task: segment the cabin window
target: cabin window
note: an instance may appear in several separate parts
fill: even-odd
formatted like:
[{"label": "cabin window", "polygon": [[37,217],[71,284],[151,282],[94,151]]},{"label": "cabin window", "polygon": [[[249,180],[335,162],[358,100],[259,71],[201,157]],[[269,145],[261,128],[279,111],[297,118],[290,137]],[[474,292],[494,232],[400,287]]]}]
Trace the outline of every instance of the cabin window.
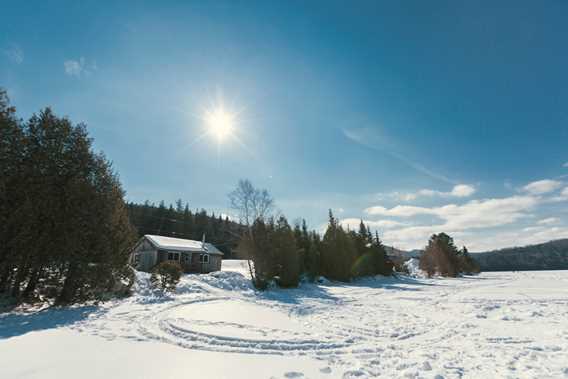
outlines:
[{"label": "cabin window", "polygon": [[187,254],[183,254],[183,258],[184,262],[189,263],[191,262],[191,254],[189,253],[185,253]]},{"label": "cabin window", "polygon": [[209,263],[209,254],[200,254],[200,263]]},{"label": "cabin window", "polygon": [[135,254],[134,257],[134,264],[137,265],[139,264],[140,260],[140,254]]},{"label": "cabin window", "polygon": [[168,260],[173,261],[179,261],[179,253],[172,252],[168,252]]}]

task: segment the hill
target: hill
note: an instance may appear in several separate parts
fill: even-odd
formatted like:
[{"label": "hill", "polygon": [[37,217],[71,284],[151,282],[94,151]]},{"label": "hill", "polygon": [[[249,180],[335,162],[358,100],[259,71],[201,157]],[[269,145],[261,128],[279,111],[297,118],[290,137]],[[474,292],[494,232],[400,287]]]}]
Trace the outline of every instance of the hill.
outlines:
[{"label": "hill", "polygon": [[479,262],[482,271],[501,271],[552,270],[568,270],[568,239],[561,239],[540,244],[521,247],[515,247],[480,253],[472,253],[472,256]]}]

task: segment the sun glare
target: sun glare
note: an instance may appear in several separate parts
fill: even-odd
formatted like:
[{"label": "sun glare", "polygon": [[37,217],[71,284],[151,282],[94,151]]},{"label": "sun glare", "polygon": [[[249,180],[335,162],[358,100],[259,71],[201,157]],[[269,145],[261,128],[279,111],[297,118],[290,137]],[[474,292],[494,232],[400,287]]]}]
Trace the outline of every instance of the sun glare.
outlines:
[{"label": "sun glare", "polygon": [[212,135],[216,137],[218,141],[221,141],[231,134],[234,128],[235,119],[234,115],[226,111],[222,108],[218,108],[211,111],[206,112],[205,120],[207,124],[208,130]]}]

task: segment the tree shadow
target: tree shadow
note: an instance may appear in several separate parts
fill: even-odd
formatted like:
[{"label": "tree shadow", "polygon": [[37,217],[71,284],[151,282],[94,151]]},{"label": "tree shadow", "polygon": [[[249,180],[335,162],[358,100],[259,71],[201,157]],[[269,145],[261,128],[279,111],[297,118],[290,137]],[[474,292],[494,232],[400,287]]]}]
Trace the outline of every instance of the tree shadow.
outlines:
[{"label": "tree shadow", "polygon": [[326,287],[315,283],[303,283],[299,288],[281,288],[271,289],[267,291],[259,292],[258,296],[264,300],[273,301],[290,304],[302,304],[305,300],[314,299],[338,303],[339,298],[331,294]]},{"label": "tree shadow", "polygon": [[414,278],[400,275],[400,276],[383,277],[383,276],[359,278],[351,282],[330,281],[323,283],[303,283],[299,288],[291,289],[276,288],[261,292],[257,294],[260,298],[270,301],[275,301],[290,304],[300,304],[307,300],[314,299],[338,303],[344,300],[341,296],[338,296],[329,292],[334,288],[345,288],[343,289],[366,288],[415,292],[423,290],[424,287],[445,287],[445,284],[428,282],[424,279]]},{"label": "tree shadow", "polygon": [[394,275],[389,277],[381,276],[359,278],[350,283],[342,283],[342,285],[354,287],[398,290],[405,291],[419,291],[423,289],[420,287],[444,287],[444,284],[431,282],[426,279],[421,279],[403,275]]},{"label": "tree shadow", "polygon": [[10,313],[0,314],[0,340],[23,335],[32,332],[70,326],[85,320],[90,316],[94,314],[99,314],[103,311],[98,306],[82,306],[70,308],[49,308],[39,311],[31,313]]}]

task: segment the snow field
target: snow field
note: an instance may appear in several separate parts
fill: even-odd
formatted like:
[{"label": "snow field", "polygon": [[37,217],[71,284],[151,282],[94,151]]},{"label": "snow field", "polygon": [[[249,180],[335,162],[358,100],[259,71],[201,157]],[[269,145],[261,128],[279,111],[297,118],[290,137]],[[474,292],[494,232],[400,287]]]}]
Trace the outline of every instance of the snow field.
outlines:
[{"label": "snow field", "polygon": [[[351,284],[329,283],[317,285],[306,283],[297,289],[287,290],[276,289],[261,293],[254,291],[247,278],[248,267],[245,262],[228,260],[223,263],[223,271],[206,275],[185,275],[175,294],[164,295],[149,288],[147,274],[139,274],[136,292],[133,297],[88,310],[83,317],[77,317],[76,310],[50,310],[34,321],[35,327],[22,327],[27,315],[9,314],[0,318],[0,378],[77,377],[79,372],[56,360],[68,351],[67,341],[92,359],[99,361],[99,371],[80,372],[83,378],[109,378],[108,374],[99,376],[101,367],[122,372],[120,378],[138,378],[155,372],[162,362],[168,362],[167,373],[172,377],[227,378],[526,378],[568,378],[568,272],[485,273],[478,276],[453,279],[429,279],[408,277],[363,279]],[[21,367],[3,362],[21,359],[19,353],[27,357]],[[51,327],[44,327],[55,318],[62,321]],[[121,361],[114,356],[130,356]]]}]

